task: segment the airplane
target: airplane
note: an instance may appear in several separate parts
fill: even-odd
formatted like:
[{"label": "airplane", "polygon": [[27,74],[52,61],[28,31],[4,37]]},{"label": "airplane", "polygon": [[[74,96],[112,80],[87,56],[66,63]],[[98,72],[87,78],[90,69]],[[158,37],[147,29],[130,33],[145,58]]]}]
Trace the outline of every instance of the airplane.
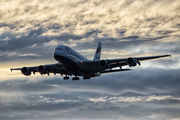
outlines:
[{"label": "airplane", "polygon": [[102,44],[103,43],[99,42],[93,60],[90,60],[80,54],[74,50],[69,47],[64,45],[60,45],[56,47],[53,54],[54,58],[54,59],[58,61],[58,63],[29,67],[15,68],[10,68],[11,72],[14,70],[21,70],[22,74],[26,76],[30,76],[32,72],[35,75],[36,72],[38,72],[42,75],[45,74],[50,75],[50,73],[54,73],[54,75],[59,74],[61,74],[61,76],[65,75],[66,76],[62,78],[65,80],[69,80],[69,76],[76,76],[71,78],[73,79],[71,80],[79,80],[79,77],[83,77],[84,80],[92,78],[101,76],[101,74],[116,72],[127,71],[132,70],[130,69],[122,69],[122,66],[126,66],[127,65],[130,67],[134,67],[138,64],[139,65],[141,65],[140,61],[154,59],[171,56],[171,54],[169,55],[150,56],[146,57],[133,57],[118,59],[107,59],[101,60],[100,58],[101,54]]}]

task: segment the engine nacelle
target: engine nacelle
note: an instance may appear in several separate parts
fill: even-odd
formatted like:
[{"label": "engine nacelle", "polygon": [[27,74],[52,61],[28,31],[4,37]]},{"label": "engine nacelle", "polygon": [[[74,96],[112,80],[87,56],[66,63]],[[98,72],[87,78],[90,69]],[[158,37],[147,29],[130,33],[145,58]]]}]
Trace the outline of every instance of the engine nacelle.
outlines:
[{"label": "engine nacelle", "polygon": [[108,61],[104,60],[102,60],[99,62],[99,66],[103,68],[109,67],[108,66]]},{"label": "engine nacelle", "polygon": [[47,72],[46,67],[44,65],[40,65],[38,68],[38,70],[40,73],[41,74],[46,74]]},{"label": "engine nacelle", "polygon": [[131,67],[135,67],[137,64],[137,60],[134,58],[129,57],[126,61],[129,66]]},{"label": "engine nacelle", "polygon": [[29,68],[27,67],[23,67],[21,70],[22,74],[27,75],[25,76],[30,76],[31,74],[31,72]]}]

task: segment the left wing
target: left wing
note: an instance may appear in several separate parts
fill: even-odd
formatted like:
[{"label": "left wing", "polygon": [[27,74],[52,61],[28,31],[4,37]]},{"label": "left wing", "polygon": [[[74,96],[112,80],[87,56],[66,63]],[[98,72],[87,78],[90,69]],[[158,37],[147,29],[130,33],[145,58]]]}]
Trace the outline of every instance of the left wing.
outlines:
[{"label": "left wing", "polygon": [[170,56],[171,58],[171,55],[159,55],[161,56],[156,56],[142,57],[135,57],[133,58],[131,57],[123,59],[113,59],[107,60],[110,65],[110,67],[114,68],[115,67],[127,65],[131,66],[130,67],[138,65],[136,64],[141,65],[140,61],[148,60],[155,59],[159,58],[166,57]]},{"label": "left wing", "polygon": [[[122,66],[129,65],[131,67],[138,65],[136,64],[141,65],[140,61],[155,59],[159,58],[168,57],[170,56],[171,58],[171,55],[160,55],[158,56],[141,57],[136,57],[132,58],[132,57],[120,59],[109,59],[101,60],[85,61],[77,62],[76,64],[82,68],[83,69],[89,69],[94,73],[98,72],[103,73],[105,73],[107,69],[108,69],[112,70],[111,69],[116,67],[120,67],[120,68],[122,72]],[[108,72],[110,72],[109,70]]]},{"label": "left wing", "polygon": [[52,64],[44,65],[29,67],[18,68],[14,68],[10,69],[11,71],[16,70],[21,70],[22,73],[27,76],[31,75],[31,71],[32,72],[35,74],[37,72],[38,72],[42,75],[43,74],[48,74],[49,76],[49,73],[54,73],[54,74],[58,73],[62,75],[64,74],[71,75],[71,73],[66,70],[63,66],[62,64],[56,63],[57,64]]}]

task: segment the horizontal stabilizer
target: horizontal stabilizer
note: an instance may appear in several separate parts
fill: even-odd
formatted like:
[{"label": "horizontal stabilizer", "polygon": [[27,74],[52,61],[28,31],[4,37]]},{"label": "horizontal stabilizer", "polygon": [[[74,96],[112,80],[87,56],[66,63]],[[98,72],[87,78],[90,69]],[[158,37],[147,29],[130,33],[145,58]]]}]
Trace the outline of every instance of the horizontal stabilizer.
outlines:
[{"label": "horizontal stabilizer", "polygon": [[107,73],[114,72],[127,71],[132,70],[130,69],[116,69],[112,70],[106,70],[100,73]]}]

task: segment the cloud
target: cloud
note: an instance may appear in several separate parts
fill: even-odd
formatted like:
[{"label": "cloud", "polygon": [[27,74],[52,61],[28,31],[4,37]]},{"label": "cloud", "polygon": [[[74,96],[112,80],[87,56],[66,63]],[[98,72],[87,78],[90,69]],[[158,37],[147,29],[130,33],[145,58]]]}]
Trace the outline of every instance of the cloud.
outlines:
[{"label": "cloud", "polygon": [[[17,79],[5,81],[0,82],[0,103],[1,118],[8,119],[26,119],[30,118],[37,119],[57,119],[61,117],[63,119],[88,119],[92,118],[97,119],[114,119],[118,118],[129,119],[142,119],[144,118],[148,120],[153,117],[156,119],[179,119],[179,105],[180,101],[179,90],[179,83],[180,77],[178,73],[180,69],[169,70],[161,69],[155,68],[157,69],[135,69],[131,72],[126,72],[111,74],[104,75],[100,77],[89,80],[71,81],[72,80],[66,81],[62,80],[62,77],[58,76],[52,76],[48,78],[46,76],[38,77],[24,78],[20,80]],[[11,113],[11,116],[7,115],[7,113]]]},{"label": "cloud", "polygon": [[[179,5],[177,1],[156,1],[154,2],[147,0],[145,2],[139,1],[126,1],[124,0],[120,2],[118,1],[98,1],[100,2],[92,1],[78,1],[80,0],[62,2],[56,0],[50,3],[48,1],[44,1],[43,4],[38,4],[38,1],[30,2],[19,0],[14,2],[15,6],[11,6],[13,1],[9,2],[1,2],[4,6],[2,20],[1,21],[3,22],[2,29],[9,28],[5,30],[11,34],[12,36],[20,38],[24,36],[30,37],[34,35],[35,36],[54,37],[61,40],[64,39],[68,40],[71,39],[75,40],[85,38],[87,38],[87,35],[92,35],[93,31],[97,31],[97,38],[105,38],[103,39],[113,38],[118,40],[123,39],[127,39],[133,42],[137,38],[147,39],[157,37],[172,37],[176,38],[178,34],[168,35],[179,30],[178,24],[178,13],[177,13]],[[6,19],[14,17],[12,22],[11,19],[7,22]],[[22,8],[18,8],[18,6],[22,6]],[[32,41],[32,40],[23,40],[26,41]],[[43,43],[48,41],[44,40]],[[163,40],[160,41],[163,42]]]},{"label": "cloud", "polygon": [[133,97],[114,97],[110,98],[112,97],[108,98],[106,97],[94,98],[90,98],[89,101],[98,102],[109,102],[107,101],[112,102],[132,102],[130,103],[135,102],[150,102],[158,100],[157,101],[169,100],[169,101],[173,100],[177,101],[175,100],[179,101],[180,99],[180,98],[176,98],[175,96],[175,98],[172,96],[158,96],[152,95],[150,96],[145,96],[141,97],[143,96]]}]

